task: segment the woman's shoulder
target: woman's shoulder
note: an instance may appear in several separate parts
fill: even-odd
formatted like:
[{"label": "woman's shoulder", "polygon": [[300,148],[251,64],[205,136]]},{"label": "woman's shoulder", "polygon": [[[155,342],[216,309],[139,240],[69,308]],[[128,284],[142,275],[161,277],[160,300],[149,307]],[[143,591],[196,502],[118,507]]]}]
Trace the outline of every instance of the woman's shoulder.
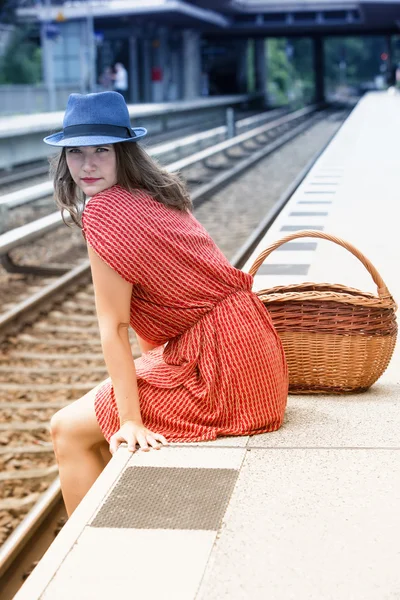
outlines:
[{"label": "woman's shoulder", "polygon": [[117,203],[118,201],[131,202],[140,199],[145,200],[152,199],[150,194],[144,190],[138,189],[129,190],[117,184],[92,196],[86,206],[92,206],[102,204],[109,202]]},{"label": "woman's shoulder", "polygon": [[145,190],[128,190],[117,184],[105,190],[94,195],[87,203],[84,210],[84,214],[106,214],[111,211],[115,217],[119,214],[128,212],[135,213],[141,212],[147,203],[153,201],[150,195]]}]

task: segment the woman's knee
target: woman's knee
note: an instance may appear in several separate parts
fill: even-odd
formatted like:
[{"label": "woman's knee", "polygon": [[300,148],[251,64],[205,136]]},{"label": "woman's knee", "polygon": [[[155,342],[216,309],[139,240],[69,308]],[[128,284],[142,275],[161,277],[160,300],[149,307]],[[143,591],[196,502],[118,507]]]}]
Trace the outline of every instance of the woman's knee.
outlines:
[{"label": "woman's knee", "polygon": [[50,424],[50,429],[54,447],[56,454],[72,453],[77,447],[85,447],[85,436],[84,436],[79,422],[77,422],[75,410],[71,410],[72,405],[63,408],[55,413],[51,419]]},{"label": "woman's knee", "polygon": [[58,456],[66,454],[70,455],[75,451],[81,451],[90,450],[95,446],[105,441],[96,418],[94,408],[93,399],[89,393],[82,398],[56,412],[51,419],[50,424],[50,429],[55,451]]},{"label": "woman's knee", "polygon": [[73,425],[69,416],[68,406],[55,413],[51,419],[50,424],[51,437],[52,437],[54,449],[57,455],[63,453],[63,450],[69,448],[73,444],[75,435]]}]

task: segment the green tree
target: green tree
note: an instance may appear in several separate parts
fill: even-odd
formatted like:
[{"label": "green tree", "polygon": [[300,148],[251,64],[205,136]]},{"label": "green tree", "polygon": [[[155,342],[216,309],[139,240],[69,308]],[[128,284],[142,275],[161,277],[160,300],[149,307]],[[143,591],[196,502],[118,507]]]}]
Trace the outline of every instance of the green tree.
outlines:
[{"label": "green tree", "polygon": [[30,32],[28,28],[21,27],[14,32],[6,49],[2,57],[0,57],[0,84],[31,84],[40,82],[42,77],[41,68],[41,50],[29,37]]},{"label": "green tree", "polygon": [[288,92],[290,79],[291,75],[290,70],[290,66],[285,49],[286,47],[286,38],[270,38],[267,43],[268,71],[267,69],[268,79],[268,92],[273,104],[284,104],[288,102]]},{"label": "green tree", "polygon": [[[268,40],[268,89],[272,104],[290,104],[299,106],[313,101],[315,90],[315,80],[313,58],[313,47],[311,38],[277,38]],[[385,74],[386,63],[382,58],[382,54],[387,52],[387,42],[383,36],[348,36],[326,38],[324,42],[326,92],[332,92],[340,85],[357,87],[364,83],[373,83],[376,75]],[[392,44],[394,49],[393,64],[400,62],[400,42],[395,39]]]},{"label": "green tree", "polygon": [[268,58],[268,90],[272,104],[285,104],[290,103],[296,106],[300,106],[311,102],[314,95],[314,80],[312,46],[311,40],[306,38],[273,38],[268,40],[268,48],[267,52]]},{"label": "green tree", "polygon": [[298,98],[304,105],[313,102],[315,94],[315,82],[314,65],[312,40],[309,38],[298,38],[293,40],[293,66],[295,79],[294,83]]},{"label": "green tree", "polygon": [[365,82],[372,82],[375,76],[379,74],[382,64],[381,54],[387,51],[386,41],[383,36],[365,36],[363,37],[343,37],[327,38],[325,41],[325,77],[328,90],[332,89],[340,85],[351,85],[356,86]]}]

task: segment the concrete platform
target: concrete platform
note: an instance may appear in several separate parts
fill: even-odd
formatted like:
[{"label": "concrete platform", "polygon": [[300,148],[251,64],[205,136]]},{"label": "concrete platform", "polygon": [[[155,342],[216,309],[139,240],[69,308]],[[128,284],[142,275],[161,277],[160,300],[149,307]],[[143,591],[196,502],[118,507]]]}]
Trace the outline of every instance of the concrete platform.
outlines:
[{"label": "concrete platform", "polygon": [[[110,595],[190,600],[265,600],[398,600],[400,596],[400,351],[398,346],[387,372],[367,393],[347,396],[290,396],[284,425],[278,432],[245,438],[227,438],[204,444],[174,445],[156,452],[130,454],[121,447],[16,597],[17,600],[108,599]],[[363,98],[294,195],[253,255],[294,228],[324,230],[345,238],[362,250],[380,271],[394,297],[400,299],[399,187],[400,97],[374,93]],[[344,250],[324,241],[304,240],[315,245],[273,253],[266,264],[275,266],[256,277],[257,289],[288,282],[315,281],[339,282],[370,291],[377,291],[364,267]]]}]

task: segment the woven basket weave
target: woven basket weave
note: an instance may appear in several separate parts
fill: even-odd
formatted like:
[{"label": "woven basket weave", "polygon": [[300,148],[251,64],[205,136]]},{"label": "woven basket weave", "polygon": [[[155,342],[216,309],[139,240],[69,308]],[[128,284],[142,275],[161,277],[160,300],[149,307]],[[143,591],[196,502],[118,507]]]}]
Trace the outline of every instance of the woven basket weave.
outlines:
[{"label": "woven basket weave", "polygon": [[267,308],[283,344],[289,368],[289,391],[296,394],[361,392],[366,390],[380,377],[387,367],[394,350],[397,334],[397,326],[395,314],[397,307],[380,275],[368,259],[352,245],[336,237],[324,233],[312,231],[302,231],[285,237],[271,245],[256,259],[249,272],[254,275],[262,263],[276,248],[292,240],[305,237],[322,238],[342,246],[359,259],[369,272],[377,287],[378,296],[339,284],[309,283],[275,287],[257,292],[258,296]]}]

